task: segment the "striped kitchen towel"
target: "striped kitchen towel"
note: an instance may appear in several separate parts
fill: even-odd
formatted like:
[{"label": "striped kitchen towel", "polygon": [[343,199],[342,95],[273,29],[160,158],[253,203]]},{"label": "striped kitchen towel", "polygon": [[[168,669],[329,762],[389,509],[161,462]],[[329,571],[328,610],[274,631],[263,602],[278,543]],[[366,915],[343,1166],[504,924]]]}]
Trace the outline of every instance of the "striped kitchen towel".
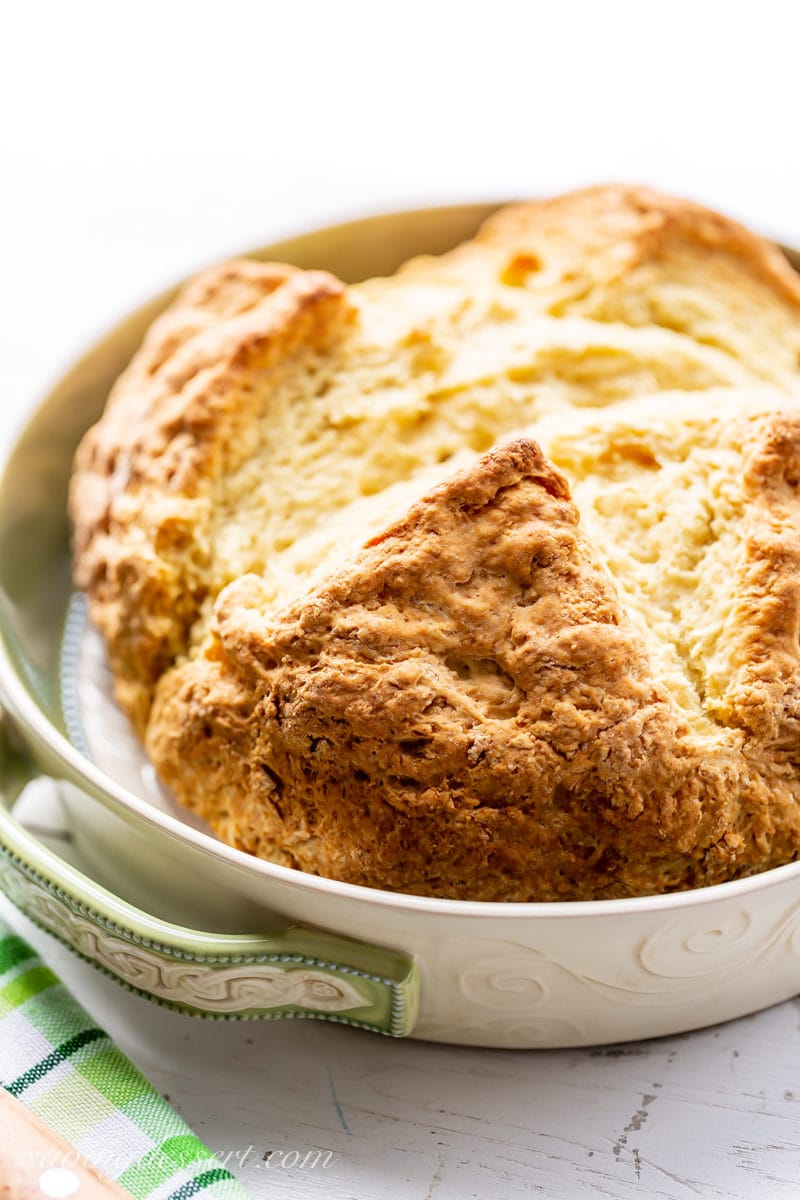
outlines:
[{"label": "striped kitchen towel", "polygon": [[93,1021],[28,944],[0,920],[0,1083],[98,1168],[138,1200],[248,1200],[248,1193]]}]

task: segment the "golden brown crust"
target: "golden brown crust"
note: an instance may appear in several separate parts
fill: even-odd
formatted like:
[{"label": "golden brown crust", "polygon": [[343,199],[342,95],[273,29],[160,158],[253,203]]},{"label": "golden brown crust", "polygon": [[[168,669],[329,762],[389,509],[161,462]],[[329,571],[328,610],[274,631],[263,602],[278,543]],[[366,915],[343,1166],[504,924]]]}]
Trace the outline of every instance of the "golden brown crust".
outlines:
[{"label": "golden brown crust", "polygon": [[768,753],[771,759],[795,770],[800,764],[800,518],[800,413],[777,413],[767,423],[762,435],[745,459],[743,466],[744,492],[748,502],[748,523],[744,554],[735,579],[733,605],[724,636],[729,645],[723,647],[734,663],[731,681],[720,703],[719,720],[745,729],[752,740],[748,750]]},{"label": "golden brown crust", "polygon": [[792,309],[800,309],[800,280],[779,249],[730,218],[684,198],[673,197],[642,185],[598,185],[550,198],[507,205],[488,219],[473,239],[436,258],[421,256],[401,267],[399,276],[461,276],[471,270],[495,269],[501,263],[509,286],[536,286],[537,279],[553,260],[561,262],[566,283],[606,283],[623,279],[634,268],[649,262],[667,262],[674,251],[689,247],[696,256],[699,249],[738,261],[746,274],[764,284]]},{"label": "golden brown crust", "polygon": [[327,349],[352,317],[342,283],[327,273],[239,260],[210,269],[187,284],[169,310],[152,325],[138,354],[114,387],[102,420],[84,437],[76,457],[69,502],[73,522],[76,583],[89,594],[92,618],[107,639],[120,700],[142,733],[154,686],[163,671],[187,648],[190,632],[208,592],[204,576],[210,551],[205,535],[215,485],[246,451],[250,428],[262,415],[263,394],[252,387],[253,376],[265,379],[304,365],[294,361]]},{"label": "golden brown crust", "polygon": [[489,277],[540,296],[548,311],[557,316],[580,314],[602,321],[619,321],[636,326],[651,324],[674,329],[759,366],[764,377],[779,382],[796,373],[800,351],[800,279],[780,250],[737,222],[697,204],[641,186],[604,184],[548,199],[506,206],[488,220],[473,240],[438,258],[416,258],[401,269],[400,276],[443,280],[462,279],[475,283]]},{"label": "golden brown crust", "polygon": [[673,197],[644,186],[604,185],[576,191],[567,196],[508,206],[485,223],[475,240],[475,248],[498,247],[504,254],[511,245],[516,253],[525,254],[532,229],[541,229],[540,239],[558,244],[577,258],[574,231],[579,230],[579,252],[584,268],[621,277],[634,266],[651,261],[668,259],[671,251],[687,246],[725,255],[746,265],[748,271],[794,309],[800,308],[800,281],[779,249],[732,219],[686,199]]},{"label": "golden brown crust", "polygon": [[[350,290],[326,274],[251,263],[228,264],[194,281],[155,326],[78,454],[71,495],[78,581],[107,640],[119,693],[163,779],[227,841],[273,860],[355,883],[432,895],[501,900],[611,897],[699,886],[785,862],[800,853],[800,582],[800,416],[800,285],[779,253],[727,218],[641,188],[609,187],[503,210],[470,242],[438,260],[414,260],[393,279]],[[413,480],[464,446],[479,452],[510,430],[555,414],[625,401],[646,409],[658,387],[684,388],[691,405],[680,436],[707,440],[689,487],[713,471],[720,504],[703,518],[706,539],[730,542],[730,604],[719,621],[696,600],[712,576],[705,542],[675,564],[674,598],[655,597],[655,617],[673,632],[690,600],[708,626],[709,690],[685,636],[675,651],[687,672],[688,708],[667,676],[660,650],[634,611],[630,579],[614,578],[595,528],[619,493],[602,495],[582,522],[566,479],[531,436],[502,441],[459,472],[436,468],[443,482],[414,491]],[[334,397],[306,438],[333,447],[321,466],[295,446],[298,495],[315,470],[333,471],[348,430],[362,428],[365,460],[376,430],[390,430],[388,446],[342,502],[343,518],[319,511],[320,542],[307,521],[281,567],[253,552],[255,567],[220,570],[222,540],[231,532],[258,545],[271,497],[255,491],[279,461],[262,431],[294,404],[299,412],[332,388]],[[633,510],[664,465],[640,434],[599,448],[586,469],[600,477],[617,453]],[[367,520],[373,494],[405,481],[411,490]],[[712,419],[722,393],[731,397],[730,436],[717,438]],[[503,364],[527,336],[540,354],[530,367]],[[357,455],[330,485],[336,495],[350,487]],[[459,339],[475,349],[476,360],[450,367]],[[444,430],[417,452],[413,437],[439,422]],[[652,363],[671,354],[665,385]]]},{"label": "golden brown crust", "polygon": [[443,896],[515,901],[629,895],[710,882],[769,864],[800,831],[797,788],[782,787],[779,808],[792,815],[780,838],[775,837],[763,760],[749,762],[737,731],[722,729],[714,740],[698,736],[652,672],[646,649],[629,622],[612,583],[587,544],[565,482],[529,440],[502,446],[439,488],[316,592],[280,614],[265,612],[258,579],[251,576],[229,586],[218,601],[218,632],[201,657],[172,670],[161,682],[148,735],[148,750],[165,781],[239,847],[349,882]]}]

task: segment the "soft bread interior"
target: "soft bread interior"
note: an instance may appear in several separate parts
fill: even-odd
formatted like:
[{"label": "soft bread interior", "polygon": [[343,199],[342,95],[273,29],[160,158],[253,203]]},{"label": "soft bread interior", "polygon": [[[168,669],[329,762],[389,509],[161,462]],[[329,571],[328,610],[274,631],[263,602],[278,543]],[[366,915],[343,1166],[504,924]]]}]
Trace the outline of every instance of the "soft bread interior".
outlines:
[{"label": "soft bread interior", "polygon": [[[709,389],[700,398],[684,391],[661,392],[598,410],[547,411],[539,420],[525,420],[538,411],[535,391],[512,413],[496,413],[495,438],[503,435],[516,417],[519,432],[534,439],[567,479],[587,536],[614,581],[628,615],[647,647],[654,673],[667,687],[698,735],[714,736],[732,671],[730,638],[722,637],[733,621],[734,581],[746,549],[744,473],[747,455],[764,422],[783,409],[792,410],[792,400],[775,389],[765,386]],[[341,445],[331,446],[327,459],[325,441],[295,447],[288,436],[281,442],[285,461],[276,472],[271,445],[246,466],[254,481],[251,494],[217,531],[218,548],[229,538],[230,556],[224,564],[232,579],[250,571],[261,575],[263,611],[287,609],[354,558],[366,543],[457,469],[477,460],[478,450],[451,450],[459,416],[469,420],[471,395],[465,390],[463,401],[446,410],[451,419],[417,427],[404,443],[405,457],[396,458],[381,478],[372,472],[366,495],[358,468],[390,443],[390,422],[362,409],[363,419],[344,426],[347,454],[342,462]],[[279,527],[273,526],[275,509],[283,507],[287,515]],[[259,474],[269,483],[259,491]],[[401,462],[408,476],[398,480]]]},{"label": "soft bread interior", "polygon": [[276,595],[296,596],[300,577],[321,575],[335,563],[338,549],[367,538],[402,512],[404,506],[505,437],[527,430],[535,437],[538,421],[577,409],[605,409],[650,392],[678,389],[686,394],[754,386],[760,378],[729,355],[669,330],[599,323],[581,318],[555,319],[540,313],[535,299],[522,292],[487,287],[468,299],[460,288],[432,284],[398,287],[384,280],[382,289],[372,283],[350,290],[357,303],[357,322],[338,354],[304,359],[277,384],[264,380],[263,418],[250,429],[250,443],[234,469],[216,482],[210,507],[207,560],[211,574],[205,617],[194,630],[194,642],[205,635],[212,600],[228,582],[250,571],[264,575]]},{"label": "soft bread interior", "polygon": [[720,714],[720,702],[730,682],[732,667],[729,653],[720,653],[720,646],[732,616],[736,576],[745,554],[748,531],[744,479],[747,456],[762,424],[787,403],[768,388],[741,391],[711,391],[698,400],[680,393],[665,393],[624,405],[600,417],[550,419],[534,430],[549,458],[566,473],[587,534],[615,581],[628,614],[647,645],[655,676],[664,682],[698,732],[709,731]]}]

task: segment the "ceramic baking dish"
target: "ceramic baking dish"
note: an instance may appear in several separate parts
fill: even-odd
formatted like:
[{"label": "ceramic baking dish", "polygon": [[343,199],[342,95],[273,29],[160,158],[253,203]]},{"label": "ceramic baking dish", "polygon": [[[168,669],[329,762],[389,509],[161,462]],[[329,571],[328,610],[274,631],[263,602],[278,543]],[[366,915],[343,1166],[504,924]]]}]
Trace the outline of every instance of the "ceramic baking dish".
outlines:
[{"label": "ceramic baking dish", "polygon": [[[0,485],[0,692],[3,702],[0,882],[17,906],[93,963],[156,1002],[208,1017],[317,1017],[400,1036],[497,1047],[573,1046],[671,1034],[732,1018],[788,998],[800,990],[800,862],[750,878],[692,892],[618,901],[523,904],[449,901],[392,894],[319,878],[252,858],[217,841],[176,809],[164,811],[93,762],[65,710],[73,650],[62,639],[71,599],[66,492],[73,451],[83,431],[100,413],[111,384],[134,352],[147,325],[171,298],[167,294],[140,310],[103,339],[59,382],[32,417],[8,459]],[[350,280],[390,271],[414,252],[440,252],[470,234],[494,206],[470,205],[384,215],[324,230],[262,249],[256,256],[329,269]],[[69,828],[63,840],[48,845],[12,815],[15,799],[36,773],[52,779]]]}]

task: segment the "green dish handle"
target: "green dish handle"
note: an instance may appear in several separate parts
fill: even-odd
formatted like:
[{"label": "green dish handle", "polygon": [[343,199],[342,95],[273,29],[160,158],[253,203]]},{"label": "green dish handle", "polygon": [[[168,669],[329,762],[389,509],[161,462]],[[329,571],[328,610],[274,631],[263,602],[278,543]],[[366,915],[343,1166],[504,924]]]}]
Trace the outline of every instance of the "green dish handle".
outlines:
[{"label": "green dish handle", "polygon": [[37,773],[22,751],[15,749],[7,723],[0,715],[0,888],[26,916],[128,989],[165,1006],[197,1016],[216,1019],[271,1019],[286,1017],[327,1020],[399,1037],[411,1033],[418,1013],[420,991],[419,970],[410,955],[308,927],[294,926],[264,936],[213,933],[177,926],[143,912],[99,885],[55,854],[12,816],[10,806],[20,791]]}]

